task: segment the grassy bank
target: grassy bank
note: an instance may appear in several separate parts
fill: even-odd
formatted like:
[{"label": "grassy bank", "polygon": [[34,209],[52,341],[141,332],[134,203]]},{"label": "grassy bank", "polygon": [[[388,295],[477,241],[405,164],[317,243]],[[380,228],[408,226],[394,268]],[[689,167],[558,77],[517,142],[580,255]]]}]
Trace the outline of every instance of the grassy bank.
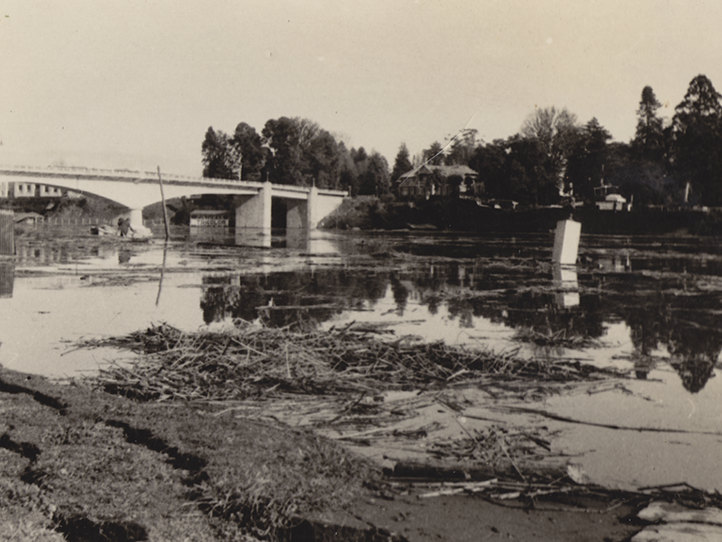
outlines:
[{"label": "grassy bank", "polygon": [[360,494],[369,494],[375,475],[369,464],[350,455],[332,442],[270,421],[250,420],[219,414],[213,407],[176,403],[164,405],[139,403],[79,386],[55,386],[42,379],[1,371],[0,380],[4,414],[0,442],[0,507],[4,512],[6,532],[25,533],[21,540],[55,540],[53,529],[71,540],[236,540],[267,539],[304,518],[323,518],[340,514]]}]

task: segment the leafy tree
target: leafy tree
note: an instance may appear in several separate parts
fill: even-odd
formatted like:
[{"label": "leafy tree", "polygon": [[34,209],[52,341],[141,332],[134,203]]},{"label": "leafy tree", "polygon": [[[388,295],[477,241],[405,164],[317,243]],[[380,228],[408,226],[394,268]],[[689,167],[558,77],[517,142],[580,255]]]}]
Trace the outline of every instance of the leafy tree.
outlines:
[{"label": "leafy tree", "polygon": [[490,199],[509,199],[528,204],[549,204],[558,200],[558,191],[556,187],[556,179],[548,174],[545,166],[547,161],[546,151],[538,139],[523,137],[517,134],[505,140],[497,140],[484,146],[478,146],[470,160],[470,166],[477,171],[484,182],[484,195]]},{"label": "leafy tree", "polygon": [[361,164],[360,167],[363,168],[365,167],[365,163],[368,159],[368,155],[365,150],[363,146],[358,149],[352,149],[351,153],[354,163],[358,165]]},{"label": "leafy tree", "polygon": [[341,158],[338,144],[333,136],[327,131],[314,126],[313,130],[302,130],[302,138],[301,143],[302,147],[305,184],[309,185],[315,183],[317,187],[334,189],[338,187],[341,164]]},{"label": "leafy tree", "polygon": [[571,113],[565,108],[558,110],[554,106],[538,109],[525,120],[521,130],[521,135],[527,138],[534,138],[538,140],[547,158],[545,166],[548,174],[556,179],[557,186],[562,190],[565,176],[568,156],[575,144],[577,135],[577,120],[575,115]]},{"label": "leafy tree", "polygon": [[339,178],[342,167],[342,151],[332,135],[313,122],[306,119],[282,117],[281,118],[267,121],[262,132],[262,143],[268,147],[270,153],[267,158],[265,170],[270,181],[275,183],[302,186],[316,185],[323,188],[336,188],[339,184]]},{"label": "leafy tree", "polygon": [[504,140],[498,139],[486,145],[479,145],[475,150],[469,161],[469,166],[479,174],[479,178],[483,180],[484,186],[484,195],[488,198],[502,198],[502,194],[505,183],[506,143]]},{"label": "leafy tree", "polygon": [[442,145],[438,142],[433,142],[430,148],[423,150],[423,161],[429,165],[442,165],[444,158],[443,149]]},{"label": "leafy tree", "polygon": [[557,178],[549,172],[546,166],[548,158],[547,150],[537,138],[527,138],[517,135],[510,138],[507,142],[508,147],[506,168],[509,186],[508,190],[509,198],[520,202],[532,204],[549,204],[558,200]]},{"label": "leafy tree", "polygon": [[444,161],[446,165],[468,165],[474,151],[479,143],[477,139],[478,130],[474,129],[465,129],[452,140],[449,152],[445,156]]},{"label": "leafy tree", "polygon": [[232,146],[236,159],[234,170],[236,178],[244,180],[260,180],[262,170],[266,161],[266,153],[263,148],[260,136],[255,129],[247,124],[242,122],[237,125],[233,137],[230,142]]},{"label": "leafy tree", "polygon": [[353,180],[352,187],[350,191],[352,195],[365,194],[372,194],[374,190],[370,190],[365,187],[366,181],[364,177],[368,163],[369,158],[363,146],[357,149],[352,148],[349,154],[351,163],[349,173]]},{"label": "leafy tree", "polygon": [[357,173],[355,164],[352,157],[353,148],[350,152],[342,141],[339,144],[339,180],[338,184],[340,189],[347,190],[352,196],[358,193],[357,180]]},{"label": "leafy tree", "polygon": [[709,79],[703,75],[698,75],[691,81],[684,99],[675,109],[672,126],[672,166],[679,179],[699,197],[700,202],[710,205],[722,205],[722,138],[720,131],[722,112],[721,95],[717,92]]},{"label": "leafy tree", "polygon": [[226,179],[232,179],[237,178],[234,169],[235,158],[231,149],[228,136],[222,131],[216,131],[210,126],[206,132],[202,147],[203,177]]},{"label": "leafy tree", "polygon": [[270,155],[267,160],[265,168],[266,178],[273,183],[303,186],[302,166],[300,140],[300,128],[298,120],[285,117],[277,119],[271,119],[267,121],[262,131],[263,143],[270,149]]},{"label": "leafy tree", "polygon": [[579,131],[577,139],[568,159],[567,176],[567,182],[574,186],[574,194],[592,202],[594,198],[594,188],[604,184],[605,167],[607,156],[607,141],[611,139],[611,134],[599,124],[597,119],[593,118]]},{"label": "leafy tree", "polygon": [[363,195],[373,195],[380,196],[389,192],[390,186],[390,176],[387,160],[381,155],[375,151],[369,156],[367,156],[362,146],[356,154],[355,162],[357,167],[358,189],[358,194]]},{"label": "leafy tree", "polygon": [[402,143],[396,156],[392,173],[391,174],[391,180],[395,181],[399,179],[401,175],[413,169],[410,159],[410,155],[407,147],[405,143]]}]

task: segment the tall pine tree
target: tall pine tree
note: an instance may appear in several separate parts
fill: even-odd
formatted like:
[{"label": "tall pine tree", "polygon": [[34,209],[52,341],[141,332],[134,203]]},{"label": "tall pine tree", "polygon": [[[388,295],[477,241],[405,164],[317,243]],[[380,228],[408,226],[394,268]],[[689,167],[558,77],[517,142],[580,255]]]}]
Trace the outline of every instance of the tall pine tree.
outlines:
[{"label": "tall pine tree", "polygon": [[657,99],[651,86],[645,86],[642,92],[641,100],[637,112],[638,121],[634,138],[632,142],[632,147],[638,157],[639,158],[656,162],[661,161],[664,153],[664,144],[663,123],[662,119],[658,116],[657,111],[662,105]]},{"label": "tall pine tree", "polygon": [[405,143],[402,143],[396,156],[394,166],[391,175],[392,182],[397,181],[401,175],[413,169],[408,149]]},{"label": "tall pine tree", "polygon": [[683,187],[685,195],[691,194],[689,201],[709,205],[722,205],[722,136],[720,132],[722,120],[722,97],[705,75],[698,75],[691,82],[683,100],[675,109],[672,134],[672,166]]}]

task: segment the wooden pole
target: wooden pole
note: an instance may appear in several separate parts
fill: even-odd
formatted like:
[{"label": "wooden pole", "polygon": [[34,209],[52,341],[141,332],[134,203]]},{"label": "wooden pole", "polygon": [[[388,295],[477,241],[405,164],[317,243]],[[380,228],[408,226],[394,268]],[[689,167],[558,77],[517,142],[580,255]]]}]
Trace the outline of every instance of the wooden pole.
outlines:
[{"label": "wooden pole", "polygon": [[164,272],[166,264],[166,260],[168,247],[167,239],[164,247],[163,260],[161,270],[159,283],[156,301],[156,306],[158,306],[161,295],[162,285],[164,276]]},{"label": "wooden pole", "polygon": [[170,238],[169,222],[168,219],[163,187],[162,179],[159,165],[157,167],[158,175],[160,187],[162,202],[162,206],[165,226],[166,241]]}]

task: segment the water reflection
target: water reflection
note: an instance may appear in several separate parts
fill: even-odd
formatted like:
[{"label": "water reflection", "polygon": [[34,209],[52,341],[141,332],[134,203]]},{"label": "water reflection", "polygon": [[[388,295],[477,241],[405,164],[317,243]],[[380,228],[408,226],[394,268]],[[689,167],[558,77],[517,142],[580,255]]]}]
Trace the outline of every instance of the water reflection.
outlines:
[{"label": "water reflection", "polygon": [[601,269],[608,272],[626,272],[631,271],[632,265],[629,254],[615,254],[611,255],[606,255],[597,260],[598,266]]},{"label": "water reflection", "polygon": [[13,289],[15,269],[15,264],[12,262],[0,261],[0,298],[11,298],[13,294]]},{"label": "water reflection", "polygon": [[[160,267],[154,306],[172,304],[192,290],[177,291],[177,282],[191,281],[186,286],[201,286],[202,293],[178,309],[205,323],[236,320],[261,321],[268,325],[305,327],[341,325],[353,320],[386,325],[393,329],[451,341],[463,336],[480,342],[494,336],[492,347],[517,346],[522,331],[549,338],[564,337],[569,342],[599,339],[610,341],[608,331],[623,332],[624,360],[613,360],[614,365],[626,364],[642,380],[661,363],[674,368],[688,392],[700,393],[714,375],[722,347],[722,246],[705,239],[597,237],[583,238],[578,266],[556,268],[550,264],[552,238],[548,235],[478,237],[440,232],[377,234],[290,231],[286,232],[198,228],[185,232],[187,244],[166,246],[162,255],[155,244],[139,247],[104,243],[87,235],[66,243],[65,238],[46,244],[34,239],[20,239],[16,264],[22,268],[67,262],[82,262],[71,269],[77,276],[63,276],[51,287],[74,288],[85,283],[79,278],[86,268],[134,273]],[[0,276],[0,296],[12,295],[13,269],[5,267]],[[22,282],[31,288],[39,278],[25,277]],[[404,322],[421,322],[416,329],[403,328]],[[164,263],[167,250],[170,273]]]},{"label": "water reflection", "polygon": [[126,248],[123,248],[118,250],[118,263],[122,265],[130,263],[130,260],[133,255],[132,251]]},{"label": "water reflection", "polygon": [[268,274],[222,274],[204,275],[202,279],[203,286],[200,304],[205,324],[231,319],[250,321],[259,320],[268,325],[279,327],[291,325],[297,327],[313,327],[330,319],[345,310],[362,309],[365,305],[383,296],[389,280],[388,274],[381,277],[366,276],[355,273],[346,273],[341,270],[318,270],[311,272],[284,272]]},{"label": "water reflection", "polygon": [[271,229],[257,228],[237,228],[235,231],[234,241],[235,245],[259,248],[271,248],[273,244],[273,233]]},{"label": "water reflection", "polygon": [[[313,327],[352,312],[379,313],[378,301],[388,297],[395,317],[408,317],[412,305],[415,318],[426,319],[438,314],[443,307],[448,319],[462,330],[474,330],[481,320],[551,338],[562,337],[568,342],[604,338],[608,323],[626,323],[635,350],[633,364],[639,378],[645,378],[660,357],[653,353],[666,350],[670,363],[678,372],[686,389],[693,393],[699,392],[712,375],[722,348],[722,319],[718,310],[721,293],[684,292],[684,278],[672,277],[661,281],[644,273],[600,274],[597,264],[591,268],[522,266],[509,269],[488,261],[439,261],[423,264],[353,268],[336,267],[267,273],[204,275],[200,307],[206,324],[230,319],[259,320],[271,326]],[[614,269],[628,269],[623,262]],[[426,315],[418,312],[418,306],[426,309]]]},{"label": "water reflection", "polygon": [[16,260],[21,263],[25,263],[29,262],[46,264],[55,263],[67,263],[69,259],[68,247],[58,246],[32,245],[17,244],[16,251]]},{"label": "water reflection", "polygon": [[308,254],[322,254],[337,253],[339,249],[338,244],[339,238],[317,230],[310,231],[302,229],[280,230],[257,228],[224,228],[192,227],[189,231],[189,238],[198,243],[267,249],[272,248],[285,248],[299,251]]},{"label": "water reflection", "polygon": [[577,272],[576,267],[560,265],[553,265],[553,286],[556,291],[555,296],[555,301],[558,307],[563,308],[567,308],[574,307],[579,305],[579,297]]}]

